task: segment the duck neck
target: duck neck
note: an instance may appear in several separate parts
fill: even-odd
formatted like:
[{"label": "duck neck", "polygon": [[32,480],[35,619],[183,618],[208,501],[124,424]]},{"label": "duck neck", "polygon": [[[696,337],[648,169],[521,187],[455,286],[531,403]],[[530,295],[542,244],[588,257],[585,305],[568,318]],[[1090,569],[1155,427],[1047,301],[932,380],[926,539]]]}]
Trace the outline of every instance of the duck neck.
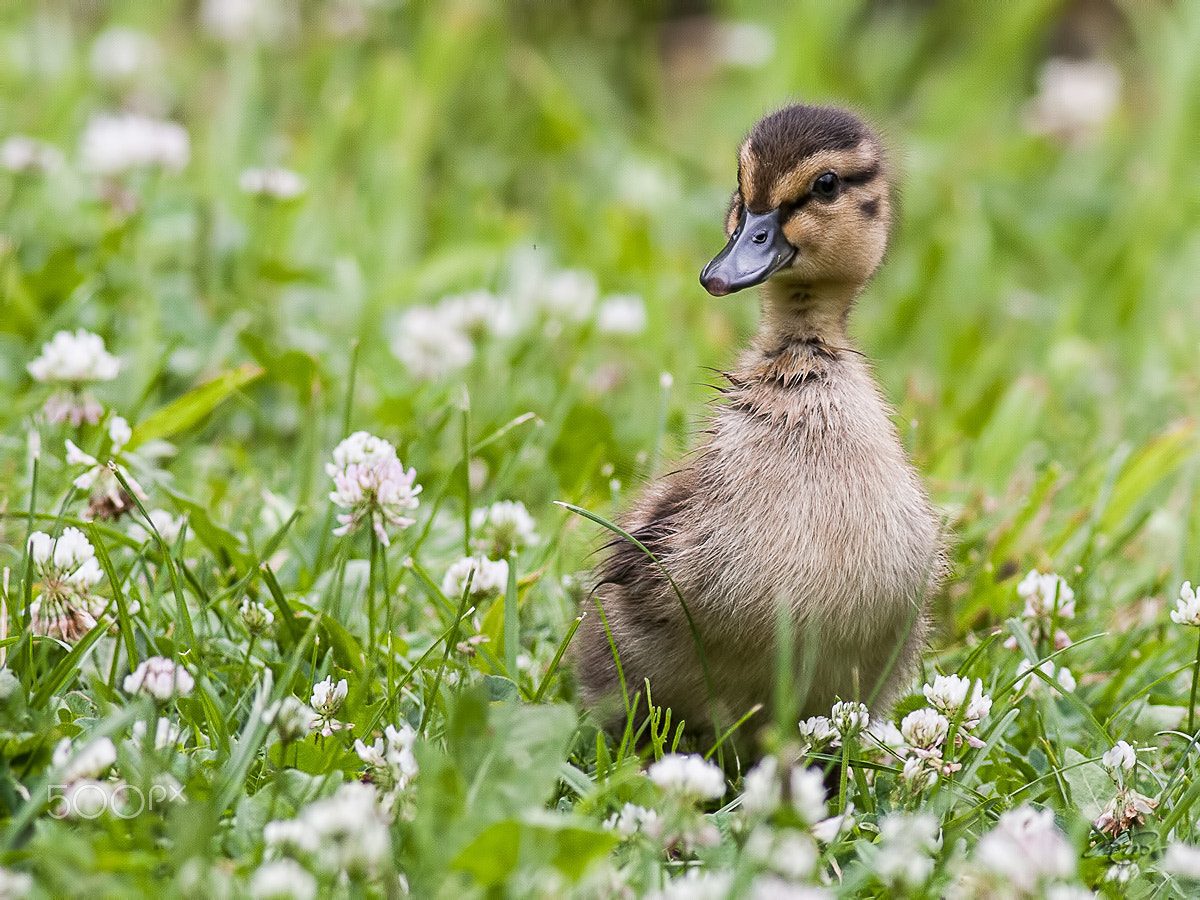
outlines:
[{"label": "duck neck", "polygon": [[849,347],[850,341],[847,331],[849,313],[861,285],[845,283],[810,283],[778,281],[767,281],[762,290],[762,308],[758,333],[754,341],[754,348],[767,355],[777,354],[786,349],[806,345],[832,350]]}]

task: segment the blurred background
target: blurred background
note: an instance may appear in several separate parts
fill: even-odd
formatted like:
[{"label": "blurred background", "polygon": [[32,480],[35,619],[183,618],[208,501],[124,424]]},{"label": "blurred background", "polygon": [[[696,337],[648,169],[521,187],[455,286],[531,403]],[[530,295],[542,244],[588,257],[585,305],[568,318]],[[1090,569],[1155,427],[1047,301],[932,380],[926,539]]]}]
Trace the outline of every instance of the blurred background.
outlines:
[{"label": "blurred background", "polygon": [[[897,409],[902,434],[958,537],[953,597],[959,627],[983,622],[1010,601],[993,587],[1041,562],[1081,572],[1081,597],[1102,592],[1118,608],[1190,575],[1200,554],[1193,427],[1200,346],[1200,4],[1178,0],[844,0],[840,2],[393,2],[389,0],[191,0],[156,3],[46,0],[0,7],[0,383],[7,397],[0,482],[21,484],[27,422],[42,401],[24,366],[58,328],[100,332],[125,366],[101,397],[133,421],[231,366],[252,361],[266,372],[220,411],[177,436],[168,477],[235,526],[251,529],[266,495],[284,505],[324,505],[323,460],[348,429],[367,428],[395,442],[435,499],[462,460],[458,412],[468,396],[473,434],[486,436],[527,411],[535,415],[471,459],[472,484],[481,501],[513,497],[548,516],[559,498],[610,513],[644,477],[691,448],[713,378],[752,332],[758,309],[750,294],[713,300],[697,284],[699,269],[719,248],[739,140],[760,114],[794,100],[849,105],[878,125],[891,147],[901,200],[890,258],[858,305],[853,328]],[[584,567],[596,535],[563,528],[561,571]],[[346,405],[352,360],[358,359],[353,403]]]}]

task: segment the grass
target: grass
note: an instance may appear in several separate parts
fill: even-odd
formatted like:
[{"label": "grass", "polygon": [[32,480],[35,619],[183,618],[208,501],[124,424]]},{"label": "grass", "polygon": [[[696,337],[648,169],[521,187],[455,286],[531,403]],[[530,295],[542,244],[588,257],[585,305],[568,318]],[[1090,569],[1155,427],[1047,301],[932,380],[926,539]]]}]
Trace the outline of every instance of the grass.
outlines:
[{"label": "grass", "polygon": [[[1127,28],[1108,50],[1125,78],[1119,107],[1093,135],[1074,143],[1029,133],[1023,115],[1065,2],[719,5],[723,16],[762,24],[776,48],[765,66],[740,68],[660,42],[657,17],[634,6],[455,3],[366,5],[364,29],[331,31],[334,6],[310,3],[259,38],[224,40],[199,25],[200,4],[9,5],[0,11],[0,134],[28,133],[62,149],[68,162],[48,177],[0,172],[0,421],[0,565],[5,566],[0,711],[0,840],[8,879],[28,872],[35,895],[268,894],[261,868],[293,856],[315,886],[349,896],[598,896],[701,891],[684,870],[706,873],[714,896],[766,896],[768,876],[842,896],[1040,896],[1059,882],[1117,897],[1186,896],[1195,889],[1165,849],[1198,843],[1194,711],[1197,634],[1167,618],[1182,581],[1200,579],[1196,378],[1200,119],[1200,6],[1119,3]],[[605,741],[582,715],[563,658],[597,546],[642,482],[688,450],[710,392],[705,368],[727,365],[756,320],[749,297],[712,300],[696,284],[700,267],[717,249],[738,139],[761,112],[797,95],[853,105],[881,124],[893,149],[902,203],[889,259],[857,307],[853,328],[897,411],[902,436],[953,533],[954,574],[938,609],[939,632],[895,720],[927,704],[920,687],[940,672],[978,678],[994,705],[966,745],[953,715],[943,763],[962,766],[918,791],[868,736],[804,750],[798,731],[775,729],[778,764],[849,762],[827,810],[853,808],[840,836],[814,828],[815,808],[743,809],[740,773],[713,803],[659,787],[632,748],[648,698],[622,742]],[[404,310],[472,290],[515,294],[533,271],[584,270],[602,295],[641,295],[649,322],[639,335],[608,334],[577,309],[589,286],[577,279],[564,307],[475,340],[472,361],[439,377],[419,378],[390,349]],[[25,370],[58,329],[98,332],[123,365],[95,394],[134,429],[116,459],[147,495],[120,519],[87,521],[64,440],[105,461],[112,450],[104,425],[49,425],[39,414],[51,391]],[[423,489],[415,523],[382,547],[366,529],[338,538],[325,467],[336,444],[358,429],[390,440]],[[46,591],[25,549],[30,532],[82,528],[98,555],[100,623],[72,642],[30,633],[30,604]],[[105,182],[79,170],[78,144],[91,115],[132,106],[154,110],[187,128],[192,156],[181,172],[140,171]],[[472,547],[471,510],[520,499],[533,515],[539,539],[509,556],[506,584],[488,595],[442,590],[445,571]],[[990,875],[987,862],[1021,804],[1051,811],[1071,863],[1032,887]],[[367,766],[352,744],[408,724],[418,775],[371,772],[393,806],[335,828]],[[52,758],[64,738],[73,757],[108,737],[117,757],[98,784],[126,791],[94,817],[60,815],[66,763]],[[285,741],[267,713],[287,696],[306,701],[326,676],[349,689],[335,719],[353,728]],[[95,36],[115,23],[144,30],[160,50],[154,69],[111,83],[90,70]],[[1016,584],[1032,568],[1059,573],[1074,591],[1075,617],[1025,618]],[[191,693],[162,703],[124,690],[124,677],[154,655],[182,664],[196,680]],[[237,185],[243,169],[277,163],[303,174],[307,190],[287,202],[247,196]],[[1092,827],[1122,782],[1158,804],[1115,838]],[[321,846],[284,852],[267,846],[266,823],[299,817]],[[903,812],[932,815],[940,842],[904,844],[887,817]],[[1099,759],[1119,739],[1137,746],[1137,769],[1110,776]],[[629,804],[656,814],[630,835],[603,824]],[[660,710],[648,730],[653,758],[672,748],[673,725]],[[177,537],[146,524],[152,509],[187,520]],[[274,621],[253,636],[240,609],[261,603]],[[1021,659],[1052,664],[1017,688]],[[896,854],[930,863],[905,882]],[[365,861],[351,853],[374,839],[387,847]],[[180,731],[154,746],[159,715]],[[1075,642],[1056,651],[1057,627]]]}]

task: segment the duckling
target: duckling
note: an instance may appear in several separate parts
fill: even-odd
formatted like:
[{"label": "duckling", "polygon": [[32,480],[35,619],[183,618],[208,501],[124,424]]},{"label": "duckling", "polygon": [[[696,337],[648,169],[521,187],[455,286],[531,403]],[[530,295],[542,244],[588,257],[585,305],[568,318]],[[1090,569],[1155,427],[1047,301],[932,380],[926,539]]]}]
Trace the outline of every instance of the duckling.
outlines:
[{"label": "duckling", "polygon": [[654,556],[623,538],[609,545],[590,603],[600,607],[584,617],[573,653],[583,701],[608,728],[621,728],[626,716],[614,646],[630,698],[648,678],[654,705],[668,708],[696,734],[728,728],[758,704],[772,705],[780,627],[787,625],[799,715],[828,714],[836,699],[866,701],[874,713],[886,712],[913,674],[928,631],[928,602],[942,580],[944,557],[940,522],[907,455],[867,363],[846,332],[854,300],[883,260],[891,224],[889,172],[882,142],[860,117],[838,108],[794,104],[761,118],[739,148],[736,189],[724,220],[728,243],[704,268],[699,281],[715,297],[762,285],[760,329],[727,380],[701,447],[680,469],[648,485],[622,521],[622,528]]}]

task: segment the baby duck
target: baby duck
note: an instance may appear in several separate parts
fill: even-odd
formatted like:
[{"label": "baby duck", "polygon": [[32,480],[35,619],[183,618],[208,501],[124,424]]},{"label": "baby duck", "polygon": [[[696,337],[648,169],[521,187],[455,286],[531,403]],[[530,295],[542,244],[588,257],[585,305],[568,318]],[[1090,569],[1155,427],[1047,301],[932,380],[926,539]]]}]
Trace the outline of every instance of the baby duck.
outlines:
[{"label": "baby duck", "polygon": [[760,329],[728,380],[702,446],[680,469],[648,485],[621,524],[654,558],[623,537],[609,545],[593,598],[595,605],[580,627],[574,651],[583,700],[608,728],[620,728],[626,718],[615,651],[630,698],[649,679],[654,705],[668,708],[696,734],[729,728],[756,705],[773,703],[780,625],[788,627],[798,715],[828,714],[836,699],[868,702],[873,713],[887,710],[915,670],[927,631],[927,604],[940,581],[944,565],[940,522],[907,455],[867,363],[846,332],[852,303],[883,259],[891,223],[887,161],[880,139],[859,117],[838,108],[793,104],[759,120],[738,150],[737,184],[724,222],[728,243],[701,273],[700,282],[715,297],[762,284]]}]

